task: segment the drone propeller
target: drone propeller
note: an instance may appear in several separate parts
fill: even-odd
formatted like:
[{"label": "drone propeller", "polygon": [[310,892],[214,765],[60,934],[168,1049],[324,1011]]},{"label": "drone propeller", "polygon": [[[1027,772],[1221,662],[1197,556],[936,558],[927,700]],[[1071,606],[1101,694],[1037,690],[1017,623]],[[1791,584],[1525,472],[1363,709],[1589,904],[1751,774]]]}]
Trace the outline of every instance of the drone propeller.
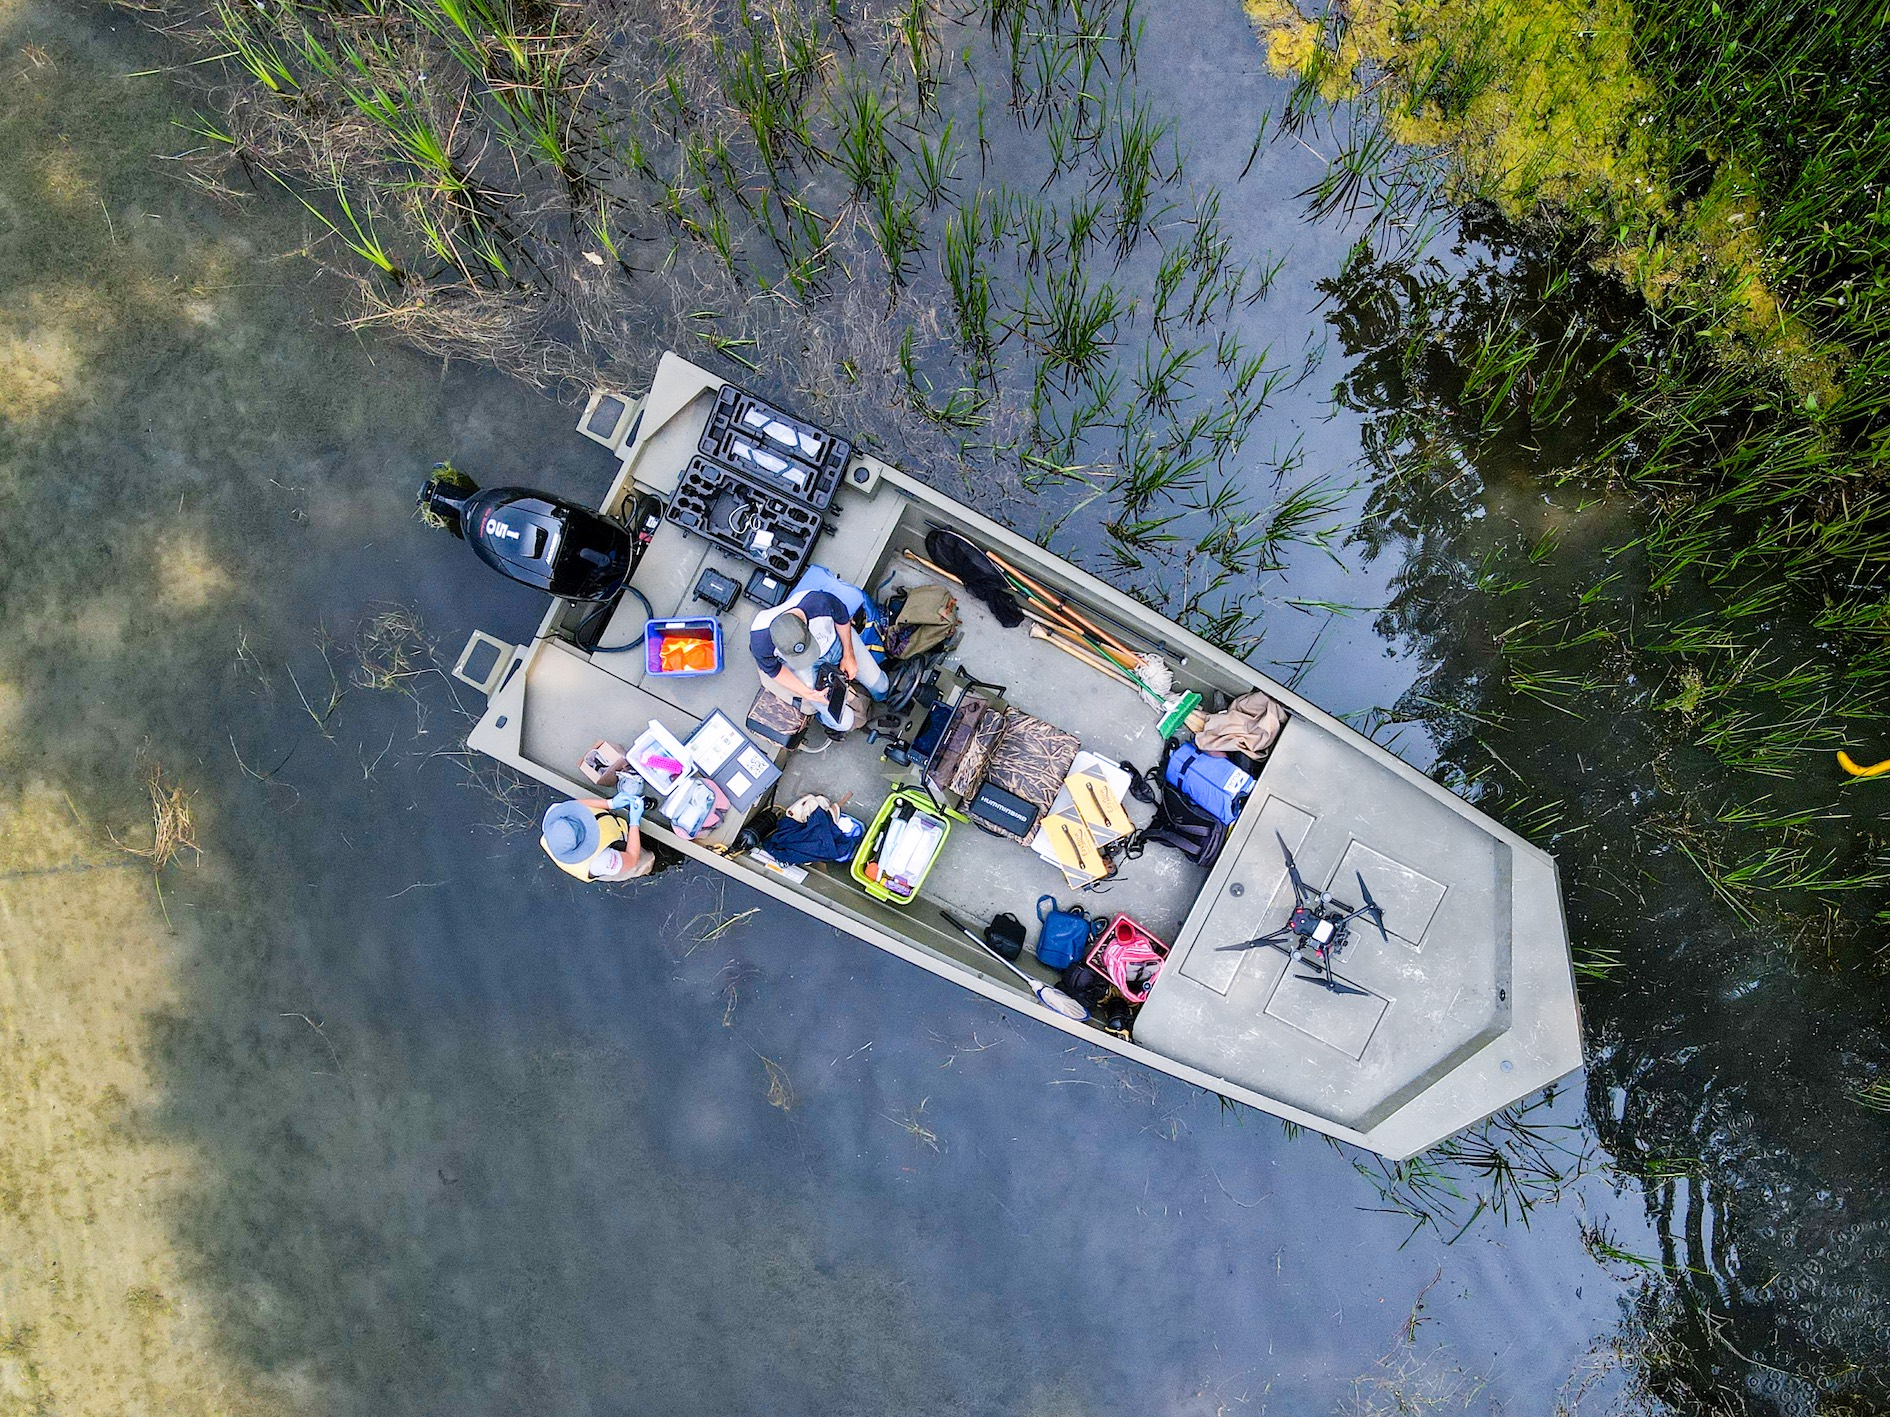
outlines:
[{"label": "drone propeller", "polygon": [[1361,914],[1372,921],[1384,939],[1388,942],[1388,936],[1384,923],[1382,909],[1372,897],[1362,878],[1362,873],[1355,873],[1363,904],[1355,914]]},{"label": "drone propeller", "polygon": [[1280,944],[1292,935],[1289,927],[1283,927],[1271,933],[1246,940],[1216,947],[1218,952],[1239,951],[1262,945]]},{"label": "drone propeller", "polygon": [[1305,981],[1321,984],[1335,994],[1342,995],[1362,995],[1369,991],[1345,982],[1333,974],[1329,966],[1323,974],[1300,975],[1296,976]]},{"label": "drone propeller", "polygon": [[1306,885],[1298,871],[1296,862],[1291,850],[1287,847],[1281,834],[1276,831],[1276,839],[1280,844],[1291,883],[1297,900],[1301,901],[1313,894]]}]

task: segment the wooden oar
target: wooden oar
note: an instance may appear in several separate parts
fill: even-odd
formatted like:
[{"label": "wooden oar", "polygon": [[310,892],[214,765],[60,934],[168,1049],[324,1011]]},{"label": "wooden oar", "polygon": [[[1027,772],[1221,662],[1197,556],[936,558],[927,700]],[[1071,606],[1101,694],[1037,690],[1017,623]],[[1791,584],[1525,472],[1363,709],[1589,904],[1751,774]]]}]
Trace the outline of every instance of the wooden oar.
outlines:
[{"label": "wooden oar", "polygon": [[[1152,691],[1134,682],[1111,663],[1102,659],[1081,646],[1072,643],[1039,624],[1032,624],[1030,631],[1032,637],[1052,644],[1069,655],[1142,696],[1146,702]],[[1205,724],[1206,715],[1198,709],[1188,714],[1184,722],[1191,732],[1199,732]],[[1172,704],[1173,700],[1163,700],[1152,706],[1165,710]]]},{"label": "wooden oar", "polygon": [[1047,590],[1040,584],[1011,565],[996,553],[987,550],[985,554],[999,567],[1023,586],[1035,597],[1106,644],[1109,648],[1134,660],[1140,658],[1140,654],[1119,638],[1102,629],[1078,610],[1060,593]]},{"label": "wooden oar", "polygon": [[1141,663],[1123,664],[1115,656],[1099,646],[1086,642],[1088,637],[1079,634],[1058,623],[1026,610],[1024,614],[1033,624],[1033,635],[1037,626],[1045,626],[1063,636],[1058,642],[1066,647],[1080,648],[1101,666],[1111,669],[1146,697],[1154,707],[1161,707],[1166,698],[1140,675]]},{"label": "wooden oar", "polygon": [[1094,634],[1066,621],[1026,609],[1022,612],[1029,618],[1057,629],[1111,663],[1128,675],[1139,679],[1142,662],[1134,657],[1122,655],[1112,650]]},{"label": "wooden oar", "polygon": [[1123,664],[1091,636],[1068,623],[1027,605],[1021,610],[1027,620],[1057,631],[1101,657],[1109,660],[1125,674],[1134,674],[1136,665]]},{"label": "wooden oar", "polygon": [[1105,675],[1124,687],[1141,692],[1135,684],[1121,670],[1082,647],[1072,643],[1040,624],[1034,622],[1030,628],[1030,637],[1052,644],[1074,658]]},{"label": "wooden oar", "polygon": [[[1027,591],[1027,598],[1037,606],[1036,610],[1020,607],[1027,617],[1065,632],[1075,638],[1089,643],[1091,647],[1112,660],[1117,658],[1111,647],[1120,643],[1078,623],[1079,618],[1059,596],[1057,604],[1051,604],[1040,590]],[[902,551],[902,557],[951,584],[963,586],[962,579],[908,548]],[[1124,648],[1129,663],[1116,662],[1115,668],[1132,675],[1139,659]],[[1033,584],[993,556],[994,560],[1018,582],[1026,586]]]},{"label": "wooden oar", "polygon": [[955,585],[963,586],[963,580],[908,548],[902,551],[902,555],[906,560],[916,563],[931,573]]},{"label": "wooden oar", "polygon": [[[1038,610],[1020,607],[1021,613],[1030,620],[1063,632],[1077,640],[1090,642],[1093,648],[1112,661],[1111,666],[1125,676],[1135,676],[1134,666],[1113,662],[1115,657],[1102,647],[1094,634],[1081,629],[1068,619],[1054,618],[1055,608],[1042,604]],[[932,574],[955,585],[963,586],[963,580],[908,548],[902,551],[903,558],[920,566]],[[1032,596],[1032,604],[1039,604]]]}]

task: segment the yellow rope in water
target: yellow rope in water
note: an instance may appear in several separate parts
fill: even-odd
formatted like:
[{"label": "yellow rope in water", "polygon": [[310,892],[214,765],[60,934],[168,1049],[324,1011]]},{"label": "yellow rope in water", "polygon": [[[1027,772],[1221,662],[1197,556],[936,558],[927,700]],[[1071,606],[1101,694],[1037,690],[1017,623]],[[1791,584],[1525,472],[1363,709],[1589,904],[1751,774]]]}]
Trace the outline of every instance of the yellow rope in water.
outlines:
[{"label": "yellow rope in water", "polygon": [[1844,750],[1839,750],[1837,754],[1839,765],[1850,775],[1856,777],[1876,777],[1890,772],[1890,758],[1869,766],[1860,766]]}]

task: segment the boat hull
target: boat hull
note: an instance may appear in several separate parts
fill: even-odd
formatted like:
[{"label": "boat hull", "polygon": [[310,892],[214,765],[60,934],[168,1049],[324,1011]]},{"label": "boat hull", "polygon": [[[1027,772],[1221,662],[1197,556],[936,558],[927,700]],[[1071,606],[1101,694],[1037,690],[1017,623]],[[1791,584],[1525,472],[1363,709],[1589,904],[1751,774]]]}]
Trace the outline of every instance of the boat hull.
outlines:
[{"label": "boat hull", "polygon": [[[1318,707],[1086,573],[877,459],[855,455],[815,559],[857,585],[924,575],[909,554],[929,523],[946,523],[1164,656],[1182,684],[1228,695],[1260,688],[1293,715],[1218,861],[1203,873],[1153,845],[1100,903],[1166,930],[1174,948],[1129,1039],[1060,1016],[959,935],[938,907],[983,918],[1004,907],[1026,917],[1046,865],[1023,847],[962,829],[952,839],[965,864],[927,884],[942,897],[898,908],[870,897],[840,871],[794,881],[729,848],[729,834],[689,842],[652,820],[645,831],[700,863],[841,931],[1112,1054],[1391,1158],[1407,1158],[1581,1066],[1580,1015],[1553,859]],[[731,662],[720,675],[687,684],[656,683],[605,654],[587,655],[571,644],[572,606],[555,601],[525,642],[477,633],[454,671],[489,699],[468,745],[562,793],[588,795],[575,764],[593,741],[655,719],[683,738],[715,708],[740,721],[758,682],[745,653],[747,606],[723,616]],[[966,664],[997,665],[1023,706],[1146,766],[1160,749],[1152,708],[1053,647],[979,621],[967,596]],[[607,443],[619,466],[600,508],[614,515],[639,491],[664,495],[691,455],[723,380],[668,354],[636,414],[618,418]],[[1306,876],[1343,898],[1356,876],[1384,899],[1386,932],[1357,926],[1336,971],[1343,989],[1312,985],[1273,947],[1238,948],[1282,920],[1288,894],[1282,847],[1291,836]],[[636,575],[659,616],[688,612],[694,576],[727,557],[665,527]],[[899,771],[858,746],[839,756],[786,763],[779,801],[806,786],[893,791]],[[1053,869],[1042,889],[1067,897]],[[600,638],[605,647],[628,635],[613,627]]]}]

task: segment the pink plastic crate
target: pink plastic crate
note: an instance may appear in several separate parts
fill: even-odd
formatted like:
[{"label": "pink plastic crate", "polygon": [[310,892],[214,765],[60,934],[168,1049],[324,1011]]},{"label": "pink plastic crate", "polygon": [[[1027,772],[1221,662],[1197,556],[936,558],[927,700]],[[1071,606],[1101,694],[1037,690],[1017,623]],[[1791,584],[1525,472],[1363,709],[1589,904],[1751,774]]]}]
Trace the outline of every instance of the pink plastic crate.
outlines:
[{"label": "pink plastic crate", "polygon": [[1086,958],[1088,967],[1107,978],[1130,1003],[1140,1004],[1147,999],[1155,975],[1151,973],[1139,991],[1130,981],[1126,969],[1111,967],[1111,955],[1125,947],[1144,946],[1165,963],[1170,947],[1129,916],[1120,914],[1113,918],[1100,940],[1092,946]]}]

